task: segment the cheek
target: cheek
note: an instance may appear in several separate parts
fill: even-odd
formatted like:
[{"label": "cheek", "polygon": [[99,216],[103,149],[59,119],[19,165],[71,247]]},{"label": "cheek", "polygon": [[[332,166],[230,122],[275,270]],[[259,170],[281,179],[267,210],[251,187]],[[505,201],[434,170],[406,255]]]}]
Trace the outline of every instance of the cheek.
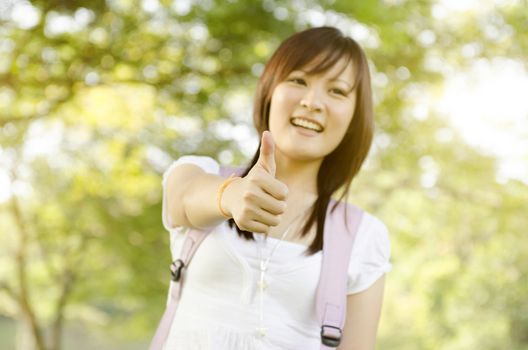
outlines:
[{"label": "cheek", "polygon": [[352,119],[353,110],[349,108],[344,108],[339,110],[335,110],[334,118],[332,118],[333,125],[332,126],[332,131],[331,138],[335,144],[332,144],[332,147],[336,147],[342,140],[344,138]]},{"label": "cheek", "polygon": [[273,121],[277,122],[277,119],[283,119],[288,116],[292,113],[295,106],[295,96],[292,96],[292,94],[281,90],[283,89],[276,89],[272,97],[270,105],[270,123]]},{"label": "cheek", "polygon": [[346,131],[353,117],[354,109],[349,106],[343,106],[340,108],[336,108],[334,115],[336,116],[334,119],[335,123],[338,128],[342,129],[343,133]]}]

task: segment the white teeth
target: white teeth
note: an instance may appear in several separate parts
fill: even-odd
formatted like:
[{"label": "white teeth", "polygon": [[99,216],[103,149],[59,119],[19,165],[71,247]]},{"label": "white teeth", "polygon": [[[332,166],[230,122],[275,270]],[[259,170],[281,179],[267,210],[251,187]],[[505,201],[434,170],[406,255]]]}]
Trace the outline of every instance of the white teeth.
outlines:
[{"label": "white teeth", "polygon": [[322,130],[322,127],[317,124],[307,120],[299,118],[293,118],[291,121],[292,124],[296,126],[298,126],[312,130],[319,132],[323,131]]}]

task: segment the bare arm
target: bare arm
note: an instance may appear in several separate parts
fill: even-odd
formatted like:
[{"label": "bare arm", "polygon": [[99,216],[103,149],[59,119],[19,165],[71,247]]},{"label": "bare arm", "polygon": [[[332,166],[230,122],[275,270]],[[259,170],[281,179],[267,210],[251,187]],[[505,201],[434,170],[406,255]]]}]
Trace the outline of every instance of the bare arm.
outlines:
[{"label": "bare arm", "polygon": [[346,322],[344,327],[342,340],[338,350],[374,350],[376,341],[377,330],[381,312],[384,288],[385,280],[385,275],[382,275],[371,287],[366,290],[356,294],[352,294],[347,297],[347,309]]},{"label": "bare arm", "polygon": [[[279,181],[275,177],[274,144],[270,134],[267,130],[262,137],[262,145],[258,161],[244,178],[235,180],[227,185],[221,198],[221,204],[222,210],[232,217],[241,229],[252,232],[264,233],[268,231],[270,226],[278,226],[282,214],[286,208],[287,186]],[[182,164],[175,167],[168,176],[167,181],[166,196],[169,221],[172,226],[181,226],[201,229],[215,226],[226,220],[219,209],[217,201],[217,191],[226,178],[217,175],[206,173],[198,166],[191,164]]]},{"label": "bare arm", "polygon": [[170,221],[173,226],[182,226],[196,228],[205,228],[214,226],[225,220],[223,216],[220,212],[216,200],[216,193],[220,185],[225,179],[220,176],[206,173],[198,166],[191,164],[183,164],[175,167],[169,175],[167,181],[167,204],[168,214]]}]

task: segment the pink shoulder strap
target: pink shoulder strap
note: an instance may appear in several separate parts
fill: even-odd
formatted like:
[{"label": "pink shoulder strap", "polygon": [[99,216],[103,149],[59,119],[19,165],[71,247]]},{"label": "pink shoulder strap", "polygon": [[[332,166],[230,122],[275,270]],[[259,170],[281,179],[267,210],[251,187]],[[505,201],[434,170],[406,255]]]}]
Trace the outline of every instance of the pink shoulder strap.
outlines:
[{"label": "pink shoulder strap", "polygon": [[[346,316],[347,274],[352,249],[358,228],[362,218],[363,211],[357,207],[350,204],[340,203],[333,212],[331,210],[336,201],[331,200],[328,208],[324,231],[323,252],[321,271],[316,297],[316,313],[321,326],[321,350],[336,348],[340,343]],[[346,221],[346,227],[342,226]]]},{"label": "pink shoulder strap", "polygon": [[188,232],[181,251],[180,258],[173,261],[170,267],[171,277],[170,288],[169,292],[170,296],[168,304],[159,324],[149,348],[149,350],[161,350],[168,336],[181,294],[182,286],[185,278],[185,270],[199,246],[210,231],[195,230],[193,229]]}]

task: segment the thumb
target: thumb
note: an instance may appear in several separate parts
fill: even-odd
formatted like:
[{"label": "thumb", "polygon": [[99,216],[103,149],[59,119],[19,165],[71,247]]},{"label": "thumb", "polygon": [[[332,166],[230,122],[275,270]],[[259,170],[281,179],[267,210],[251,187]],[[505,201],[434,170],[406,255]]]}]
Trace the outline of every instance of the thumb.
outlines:
[{"label": "thumb", "polygon": [[274,141],[270,132],[266,130],[262,135],[260,151],[259,160],[258,158],[257,164],[259,164],[266,170],[274,177],[276,172],[275,153]]}]

